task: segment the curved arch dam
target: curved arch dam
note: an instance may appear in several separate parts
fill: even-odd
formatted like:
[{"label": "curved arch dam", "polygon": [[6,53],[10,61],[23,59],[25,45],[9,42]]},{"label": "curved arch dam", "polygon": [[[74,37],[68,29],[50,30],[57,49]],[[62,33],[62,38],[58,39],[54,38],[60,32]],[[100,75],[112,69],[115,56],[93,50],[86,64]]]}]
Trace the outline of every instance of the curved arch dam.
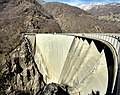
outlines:
[{"label": "curved arch dam", "polygon": [[110,95],[114,93],[114,95],[118,95],[116,94],[119,93],[118,89],[119,89],[118,85],[117,85],[119,81],[116,79],[119,79],[118,74],[118,59],[119,49],[118,45],[120,45],[115,39],[116,38],[112,37],[116,35],[109,36],[112,34],[103,35],[97,34],[68,34],[25,34],[26,36],[30,41],[32,46],[34,58],[38,68],[42,75],[44,80],[47,84],[54,83],[67,86],[68,91],[70,95],[88,95],[93,91],[97,91],[102,95]]}]

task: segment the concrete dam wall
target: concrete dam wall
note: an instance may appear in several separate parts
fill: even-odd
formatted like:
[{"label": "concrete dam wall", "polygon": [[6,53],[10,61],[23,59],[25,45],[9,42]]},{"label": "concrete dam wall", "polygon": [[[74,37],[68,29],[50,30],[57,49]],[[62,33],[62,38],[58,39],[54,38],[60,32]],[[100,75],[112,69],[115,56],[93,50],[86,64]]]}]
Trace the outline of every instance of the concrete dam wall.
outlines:
[{"label": "concrete dam wall", "polygon": [[[44,82],[48,84],[50,83],[54,83],[67,86],[68,87],[68,91],[70,95],[88,95],[93,91],[99,91],[101,95],[109,94],[110,93],[114,93],[114,91],[116,84],[116,80],[118,69],[118,63],[117,56],[119,53],[119,48],[117,44],[117,40],[112,41],[112,37],[110,40],[110,37],[104,39],[103,35],[102,37],[95,36],[96,38],[92,37],[93,33],[92,35],[84,34],[33,34],[25,34],[25,37],[28,38],[31,44],[34,57],[35,61],[40,72],[43,76]],[[109,41],[113,42],[114,45],[110,45]],[[120,89],[118,87],[118,85],[116,89]],[[105,40],[108,39],[108,41]]]}]

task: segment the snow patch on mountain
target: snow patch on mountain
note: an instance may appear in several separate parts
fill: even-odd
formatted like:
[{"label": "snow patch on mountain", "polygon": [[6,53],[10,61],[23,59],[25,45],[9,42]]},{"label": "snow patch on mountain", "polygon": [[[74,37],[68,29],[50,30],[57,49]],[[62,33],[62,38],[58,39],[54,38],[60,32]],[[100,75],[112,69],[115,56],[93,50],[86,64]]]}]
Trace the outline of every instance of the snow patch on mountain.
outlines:
[{"label": "snow patch on mountain", "polygon": [[99,7],[104,8],[109,8],[105,6],[108,6],[106,5],[113,6],[120,6],[116,4],[118,3],[100,3],[96,2],[96,3],[87,4],[83,4],[79,6],[80,8],[87,11],[88,10],[92,9],[93,8],[98,9]]}]

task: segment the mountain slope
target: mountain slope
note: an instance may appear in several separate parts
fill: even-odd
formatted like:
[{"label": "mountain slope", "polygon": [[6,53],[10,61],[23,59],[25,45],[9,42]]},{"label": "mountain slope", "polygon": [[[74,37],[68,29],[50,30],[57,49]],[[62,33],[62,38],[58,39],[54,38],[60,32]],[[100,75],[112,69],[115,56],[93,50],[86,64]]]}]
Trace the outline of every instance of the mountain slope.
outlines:
[{"label": "mountain slope", "polygon": [[108,23],[104,21],[101,21],[97,19],[93,16],[79,8],[68,5],[67,4],[59,3],[53,2],[55,3],[45,3],[44,6],[48,11],[48,12],[52,14],[61,27],[62,31],[65,32],[70,32],[68,33],[76,32],[80,33],[81,32],[104,32],[102,33],[107,32],[119,32],[120,27],[118,27],[115,25],[111,23]]},{"label": "mountain slope", "polygon": [[32,52],[31,45],[28,40],[23,37],[22,38],[22,33],[43,33],[47,32],[48,33],[61,32],[60,26],[56,22],[52,16],[39,4],[40,2],[38,4],[37,0],[0,0],[0,95],[40,95],[41,91],[45,85],[42,75],[38,69],[35,62],[31,52]]},{"label": "mountain slope", "polygon": [[32,33],[43,32],[41,33],[50,32],[61,32],[61,30],[59,26],[56,22],[51,15],[48,14],[42,6],[37,1],[33,0],[4,0],[0,1],[0,34],[0,53],[7,52],[8,52],[14,48],[19,44],[20,38],[21,33],[26,32],[26,33],[30,32]]}]

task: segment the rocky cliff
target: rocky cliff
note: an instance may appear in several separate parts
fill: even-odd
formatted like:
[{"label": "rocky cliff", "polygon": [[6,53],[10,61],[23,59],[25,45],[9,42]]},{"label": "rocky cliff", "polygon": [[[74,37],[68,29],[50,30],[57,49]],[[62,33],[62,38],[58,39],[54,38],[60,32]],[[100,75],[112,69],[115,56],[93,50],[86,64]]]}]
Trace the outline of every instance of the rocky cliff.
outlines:
[{"label": "rocky cliff", "polygon": [[36,64],[37,64],[34,60],[33,51],[32,46],[28,38],[24,37],[23,37],[21,41],[20,45],[19,45],[12,51],[8,54],[5,55],[4,67],[1,71],[0,78],[0,95],[69,95],[69,93],[67,91],[66,87],[58,84],[53,83],[49,84],[46,84],[44,81],[43,77]]},{"label": "rocky cliff", "polygon": [[27,94],[34,95],[40,93],[41,93],[41,90],[42,92],[44,85],[45,87],[45,84],[43,80],[42,75],[39,71],[34,60],[32,53],[32,49],[30,45],[29,40],[26,38],[24,38],[21,40],[21,44],[18,46],[10,53],[5,56],[5,64],[4,69],[0,72],[2,73],[1,75],[3,79],[3,83],[4,83],[2,88],[1,89],[1,94],[14,95],[23,95],[23,93],[25,94],[29,93]]}]

